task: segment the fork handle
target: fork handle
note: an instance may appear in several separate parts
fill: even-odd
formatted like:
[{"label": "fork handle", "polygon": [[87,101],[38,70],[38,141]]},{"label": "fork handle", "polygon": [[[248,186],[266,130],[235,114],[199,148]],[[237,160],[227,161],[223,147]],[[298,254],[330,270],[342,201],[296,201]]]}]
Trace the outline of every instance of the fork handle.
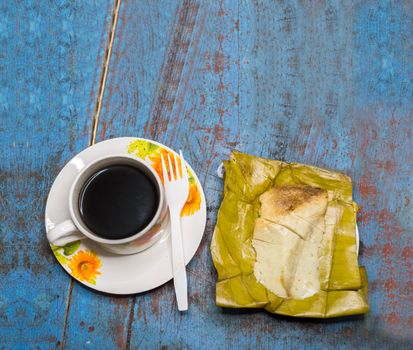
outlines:
[{"label": "fork handle", "polygon": [[176,297],[178,309],[180,311],[186,311],[188,308],[187,283],[187,277],[186,272],[183,245],[183,241],[181,227],[181,221],[179,212],[171,212],[171,228],[172,250],[173,268],[174,286]]}]

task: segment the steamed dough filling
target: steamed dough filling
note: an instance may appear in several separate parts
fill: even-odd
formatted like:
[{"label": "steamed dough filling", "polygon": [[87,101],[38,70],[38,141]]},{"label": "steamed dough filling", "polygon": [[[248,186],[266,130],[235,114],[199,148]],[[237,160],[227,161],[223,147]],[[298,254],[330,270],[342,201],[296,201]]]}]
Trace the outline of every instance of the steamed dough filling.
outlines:
[{"label": "steamed dough filling", "polygon": [[328,194],[326,190],[305,185],[282,185],[273,188],[261,195],[259,199],[261,204],[260,216],[255,223],[252,243],[256,253],[256,261],[254,267],[254,274],[258,281],[276,295],[284,298],[303,299],[311,296],[320,291],[320,273],[319,268],[322,251],[322,242],[325,230],[325,217],[328,201]]}]

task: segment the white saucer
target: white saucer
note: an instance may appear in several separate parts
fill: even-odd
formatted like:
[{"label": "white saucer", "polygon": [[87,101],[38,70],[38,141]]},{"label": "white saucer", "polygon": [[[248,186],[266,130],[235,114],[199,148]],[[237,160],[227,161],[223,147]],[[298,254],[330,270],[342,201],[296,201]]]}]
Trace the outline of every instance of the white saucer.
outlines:
[{"label": "white saucer", "polygon": [[[105,251],[95,243],[88,239],[63,247],[50,246],[61,266],[72,276],[85,285],[99,291],[115,294],[131,294],[144,292],[157,287],[172,279],[172,266],[170,229],[168,224],[165,235],[151,247],[142,252],[132,255],[114,255]],[[148,161],[157,156],[157,152],[175,152],[169,148],[154,141],[129,137],[122,137],[101,142],[84,150],[72,159],[61,171],[55,180],[50,191],[46,205],[45,217],[46,231],[70,217],[68,205],[68,193],[72,182],[85,165],[98,158],[112,153],[127,154],[133,154]],[[188,167],[191,173],[195,199],[188,208],[187,215],[182,217],[183,242],[186,264],[191,260],[200,244],[206,224],[206,205],[204,192],[197,176],[191,167]],[[78,269],[82,266],[87,269],[85,273]]]}]

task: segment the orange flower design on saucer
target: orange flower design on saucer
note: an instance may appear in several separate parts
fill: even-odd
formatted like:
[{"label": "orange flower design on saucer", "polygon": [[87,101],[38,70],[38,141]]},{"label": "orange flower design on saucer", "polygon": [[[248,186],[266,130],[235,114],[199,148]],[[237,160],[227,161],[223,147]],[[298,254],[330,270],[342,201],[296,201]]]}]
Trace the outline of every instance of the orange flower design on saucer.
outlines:
[{"label": "orange flower design on saucer", "polygon": [[70,268],[72,276],[81,281],[85,281],[91,284],[96,284],[96,277],[101,274],[98,270],[102,265],[101,261],[97,255],[94,252],[86,250],[80,250],[69,260],[68,267]]},{"label": "orange flower design on saucer", "polygon": [[[137,140],[130,143],[127,152],[133,154],[142,159],[145,160],[151,164],[153,168],[159,176],[163,183],[161,156],[163,156],[166,161],[169,153],[172,161],[175,154],[155,144],[145,140]],[[192,215],[200,209],[201,205],[201,195],[195,180],[189,169],[188,172],[190,188],[187,201],[182,210],[181,216],[188,216]],[[180,167],[180,160],[178,157],[178,164]]]}]

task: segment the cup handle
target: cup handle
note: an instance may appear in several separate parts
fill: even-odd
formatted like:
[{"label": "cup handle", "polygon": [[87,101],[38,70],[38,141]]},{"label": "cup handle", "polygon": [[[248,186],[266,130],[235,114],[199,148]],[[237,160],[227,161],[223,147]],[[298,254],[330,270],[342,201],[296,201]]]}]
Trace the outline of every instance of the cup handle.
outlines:
[{"label": "cup handle", "polygon": [[57,225],[53,228],[47,233],[47,237],[50,243],[59,246],[64,246],[65,244],[73,242],[85,238],[85,236],[79,232],[77,228],[74,224],[72,220],[69,219]]}]

